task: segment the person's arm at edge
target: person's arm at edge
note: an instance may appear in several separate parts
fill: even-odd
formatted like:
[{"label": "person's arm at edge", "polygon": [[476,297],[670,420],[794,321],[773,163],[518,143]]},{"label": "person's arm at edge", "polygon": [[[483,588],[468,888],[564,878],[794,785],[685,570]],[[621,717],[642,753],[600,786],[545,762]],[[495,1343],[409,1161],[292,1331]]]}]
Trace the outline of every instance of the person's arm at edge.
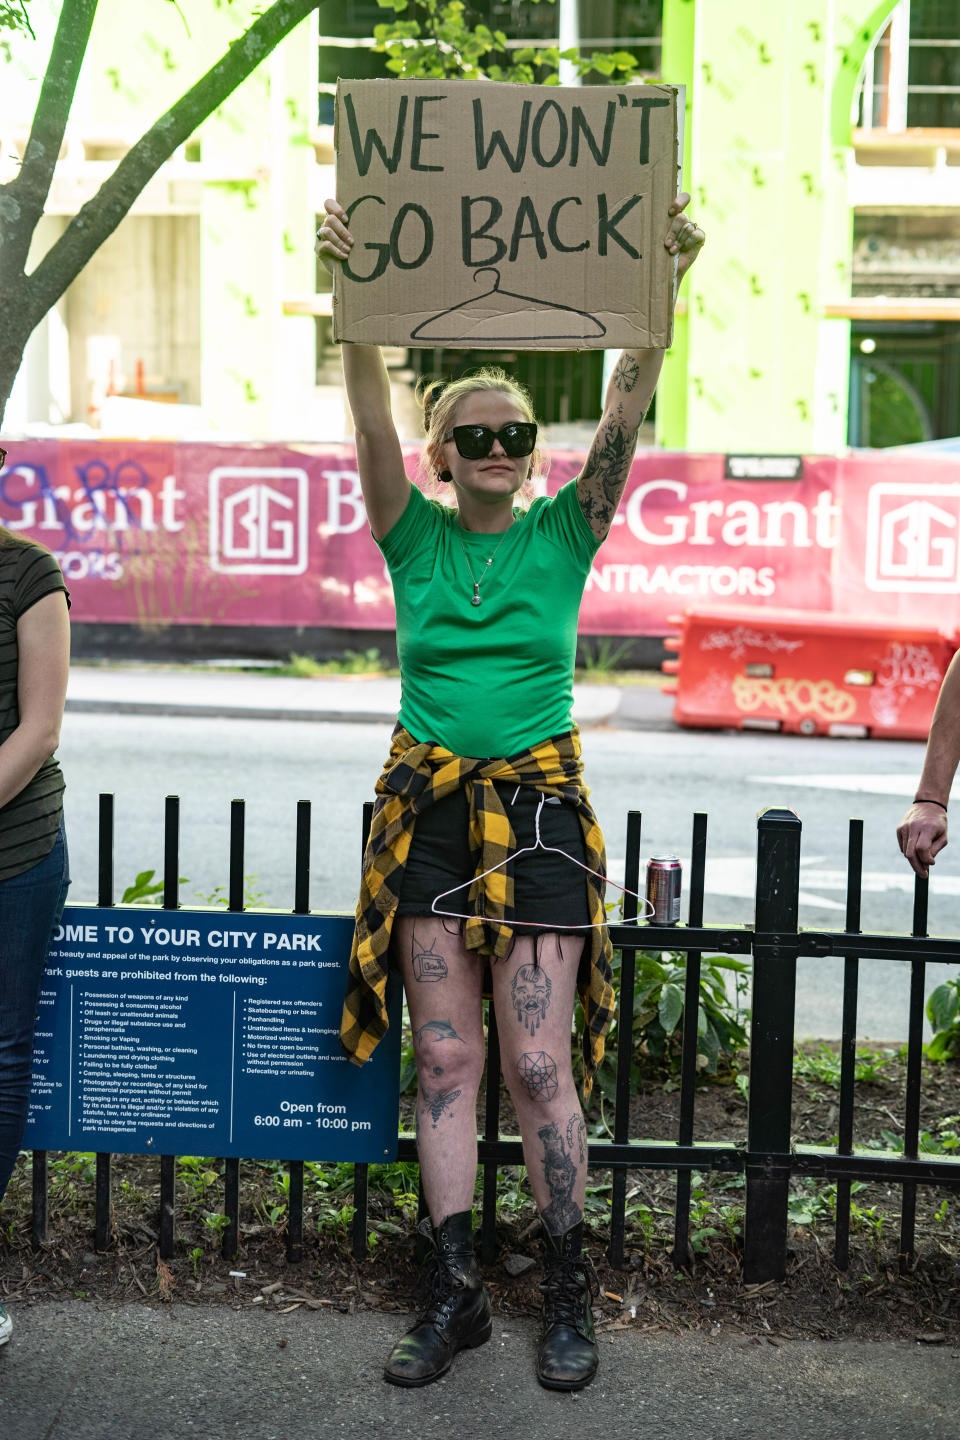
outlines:
[{"label": "person's arm at edge", "polygon": [[[410,497],[410,483],[404,471],[402,451],[392,416],[389,379],[379,346],[344,342],[341,349],[345,386],[354,424],[358,469],[368,519],[375,538],[382,539],[401,516]],[[318,235],[317,254],[332,273],[336,264],[348,258],[354,241],[346,225],[346,213],[336,200],[326,200],[326,217]]]},{"label": "person's arm at edge", "polygon": [[915,793],[920,799],[911,804],[898,826],[897,835],[901,851],[918,875],[925,877],[936,856],[947,845],[948,833],[946,808],[953,780],[960,761],[960,651],[953,658],[944,677],[934,711],[920,779]]},{"label": "person's arm at edge", "polygon": [[17,621],[19,725],[0,746],[0,807],[4,806],[25,788],[47,758],[55,752],[58,746],[68,678],[70,643],[69,621],[65,595],[59,590],[35,602]]},{"label": "person's arm at edge", "polygon": [[[598,541],[603,540],[610,529],[627,481],[636,447],[639,427],[650,405],[659,377],[665,352],[659,348],[622,351],[607,388],[603,413],[584,468],[577,480],[577,494],[583,515]],[[671,225],[664,243],[671,254],[678,254],[677,286],[695,259],[702,242],[692,251],[682,252],[677,241],[678,223],[684,225],[683,212],[690,199],[689,194],[680,193],[670,208]]]}]

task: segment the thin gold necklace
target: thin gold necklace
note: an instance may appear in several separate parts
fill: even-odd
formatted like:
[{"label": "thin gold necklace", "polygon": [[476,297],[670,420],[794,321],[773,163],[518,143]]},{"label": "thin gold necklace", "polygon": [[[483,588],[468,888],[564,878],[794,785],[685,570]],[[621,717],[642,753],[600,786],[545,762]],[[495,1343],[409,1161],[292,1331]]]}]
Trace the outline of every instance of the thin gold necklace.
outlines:
[{"label": "thin gold necklace", "polygon": [[480,586],[486,575],[487,571],[492,564],[514,522],[511,519],[511,526],[504,531],[498,543],[491,554],[486,560],[479,578],[474,575],[470,561],[460,535],[457,536],[473,586],[473,593],[470,603],[474,606],[480,606],[482,602],[480,592]]}]

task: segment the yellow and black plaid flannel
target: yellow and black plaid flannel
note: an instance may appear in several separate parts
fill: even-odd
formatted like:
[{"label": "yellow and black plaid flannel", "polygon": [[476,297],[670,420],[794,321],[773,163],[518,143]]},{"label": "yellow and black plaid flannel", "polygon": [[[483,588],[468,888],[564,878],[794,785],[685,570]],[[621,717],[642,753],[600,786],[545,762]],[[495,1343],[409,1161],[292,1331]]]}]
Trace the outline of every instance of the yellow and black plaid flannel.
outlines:
[{"label": "yellow and black plaid flannel", "polygon": [[[471,849],[477,856],[476,877],[469,891],[464,935],[467,948],[492,958],[504,958],[513,940],[513,881],[504,865],[517,846],[514,833],[493,782],[527,785],[576,805],[583,830],[586,866],[601,875],[606,873],[604,841],[583,782],[580,740],[577,728],[506,759],[477,760],[460,757],[438,744],[418,742],[399,724],[393,735],[390,755],[376,784],[377,797],[365,858],[341,1029],[341,1044],[353,1063],[364,1064],[388,1028],[385,999],[391,932],[417,815],[458,788],[465,788],[469,805]],[[591,920],[598,928],[591,930],[578,976],[578,989],[585,1019],[582,1047],[585,1095],[589,1095],[594,1074],[603,1057],[604,1038],[614,1014],[610,940],[605,923],[602,882],[587,876]]]}]

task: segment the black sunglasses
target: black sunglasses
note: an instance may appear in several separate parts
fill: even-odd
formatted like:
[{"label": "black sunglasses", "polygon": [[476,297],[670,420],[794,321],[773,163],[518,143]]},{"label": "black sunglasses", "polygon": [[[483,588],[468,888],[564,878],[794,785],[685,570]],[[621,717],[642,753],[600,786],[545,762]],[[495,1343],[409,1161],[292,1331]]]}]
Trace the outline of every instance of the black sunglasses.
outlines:
[{"label": "black sunglasses", "polygon": [[495,432],[487,425],[457,425],[444,438],[445,443],[452,439],[461,457],[475,460],[490,456],[495,440],[499,442],[506,455],[512,458],[524,457],[532,453],[536,444],[537,424],[528,422],[511,422]]}]

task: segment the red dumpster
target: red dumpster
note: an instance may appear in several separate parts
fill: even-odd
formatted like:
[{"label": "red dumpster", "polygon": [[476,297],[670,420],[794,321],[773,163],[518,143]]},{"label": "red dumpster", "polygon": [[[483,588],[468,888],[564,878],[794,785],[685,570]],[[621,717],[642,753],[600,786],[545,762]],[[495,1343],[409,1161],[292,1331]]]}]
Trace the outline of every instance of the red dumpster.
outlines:
[{"label": "red dumpster", "polygon": [[753,728],[795,733],[926,739],[942,677],[960,640],[933,627],[831,613],[737,607],[692,608],[674,621],[682,627],[679,635],[667,636],[665,647],[678,653],[678,659],[664,661],[663,670],[677,679],[664,684],[662,689],[677,696],[672,717],[681,725],[705,728]]}]

